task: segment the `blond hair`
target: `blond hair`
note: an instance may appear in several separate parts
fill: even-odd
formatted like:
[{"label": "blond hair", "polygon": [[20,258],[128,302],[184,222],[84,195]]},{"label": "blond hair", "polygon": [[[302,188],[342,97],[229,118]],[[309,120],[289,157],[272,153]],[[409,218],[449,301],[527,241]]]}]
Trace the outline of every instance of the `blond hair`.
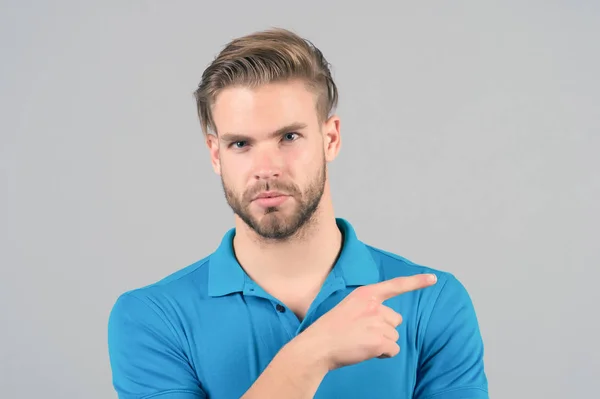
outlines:
[{"label": "blond hair", "polygon": [[212,116],[212,106],[219,92],[227,87],[236,86],[254,87],[265,84],[296,79],[301,79],[317,95],[316,108],[320,122],[325,121],[336,107],[338,100],[338,90],[332,78],[329,64],[320,50],[309,41],[288,30],[280,28],[273,28],[237,38],[229,42],[202,74],[201,82],[194,94],[202,130],[204,134],[217,133]]}]

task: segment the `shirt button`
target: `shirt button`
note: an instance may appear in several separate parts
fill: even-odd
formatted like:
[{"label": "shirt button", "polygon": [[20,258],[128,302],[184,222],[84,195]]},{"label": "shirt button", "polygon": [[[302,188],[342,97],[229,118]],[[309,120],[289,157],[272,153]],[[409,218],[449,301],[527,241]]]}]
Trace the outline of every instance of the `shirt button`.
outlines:
[{"label": "shirt button", "polygon": [[281,313],[284,313],[285,311],[285,307],[280,304],[277,304],[276,306],[276,310]]}]

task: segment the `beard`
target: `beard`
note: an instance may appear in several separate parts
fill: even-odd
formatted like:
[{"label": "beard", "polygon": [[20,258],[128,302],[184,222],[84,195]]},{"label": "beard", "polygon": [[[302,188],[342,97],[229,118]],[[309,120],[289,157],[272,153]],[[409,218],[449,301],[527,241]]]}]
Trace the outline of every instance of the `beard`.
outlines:
[{"label": "beard", "polygon": [[[326,163],[323,158],[322,165],[304,191],[292,183],[286,183],[276,180],[259,182],[240,195],[228,187],[221,174],[221,181],[227,202],[234,213],[262,238],[273,240],[285,240],[295,235],[306,225],[311,221],[318,207],[324,192],[326,177]],[[251,204],[256,195],[264,191],[277,191],[289,195],[295,201],[293,208],[289,213],[282,210],[279,206],[264,208],[260,214],[250,211]]]}]

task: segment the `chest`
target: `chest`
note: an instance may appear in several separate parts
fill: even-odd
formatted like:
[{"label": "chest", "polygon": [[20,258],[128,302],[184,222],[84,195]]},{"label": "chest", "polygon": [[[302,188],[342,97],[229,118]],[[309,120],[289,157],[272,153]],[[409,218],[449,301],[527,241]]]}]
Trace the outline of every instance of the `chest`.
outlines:
[{"label": "chest", "polygon": [[[231,399],[241,397],[267,366],[272,359],[283,346],[298,335],[338,302],[339,298],[323,302],[319,308],[310,309],[304,318],[299,318],[291,309],[280,302],[259,298],[240,297],[240,304],[233,309],[230,304],[221,311],[214,309],[209,318],[198,318],[199,327],[190,331],[190,341],[191,359],[201,384],[211,399]],[[335,370],[326,375],[315,396],[316,399],[340,398],[396,398],[412,398],[412,391],[416,378],[415,372],[417,359],[411,334],[406,332],[406,322],[399,326],[401,351],[398,356],[388,359],[375,359]]]}]

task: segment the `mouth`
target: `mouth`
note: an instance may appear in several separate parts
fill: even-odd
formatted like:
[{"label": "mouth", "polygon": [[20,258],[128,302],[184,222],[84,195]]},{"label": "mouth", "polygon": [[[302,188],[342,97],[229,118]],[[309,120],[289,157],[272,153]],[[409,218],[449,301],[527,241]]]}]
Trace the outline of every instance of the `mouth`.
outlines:
[{"label": "mouth", "polygon": [[273,191],[269,192],[265,192],[261,193],[254,198],[254,200],[268,198],[274,198],[284,196],[288,196],[285,194],[280,192],[276,192]]},{"label": "mouth", "polygon": [[253,201],[262,207],[275,207],[280,205],[284,203],[289,197],[289,195],[279,192],[263,192],[255,197]]}]

